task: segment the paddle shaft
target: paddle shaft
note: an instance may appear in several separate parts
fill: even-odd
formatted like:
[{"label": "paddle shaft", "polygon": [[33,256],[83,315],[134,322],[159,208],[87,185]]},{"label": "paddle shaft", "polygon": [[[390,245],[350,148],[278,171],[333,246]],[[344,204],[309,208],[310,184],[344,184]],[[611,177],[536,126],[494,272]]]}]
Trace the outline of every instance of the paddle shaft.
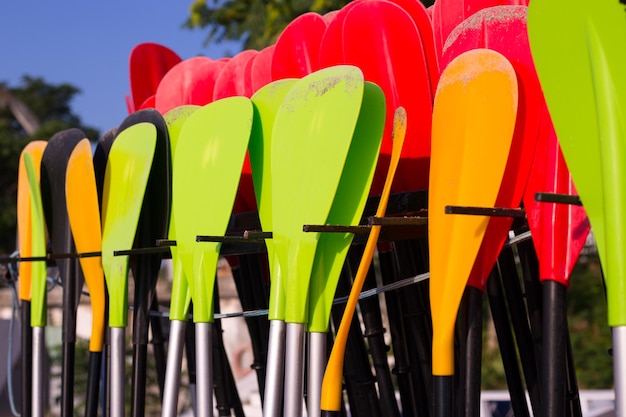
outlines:
[{"label": "paddle shaft", "polygon": [[103,354],[101,350],[100,352],[90,351],[89,356],[88,373],[86,391],[85,414],[86,417],[96,417],[98,413],[98,408],[102,362]]},{"label": "paddle shaft", "polygon": [[176,417],[178,412],[178,399],[181,376],[181,370],[184,348],[186,321],[172,320],[170,324],[167,363],[168,365],[166,369],[161,416],[164,417]]},{"label": "paddle shaft", "polygon": [[308,356],[306,401],[307,405],[307,416],[319,416],[321,412],[320,408],[321,392],[321,387],[326,364],[327,350],[327,342],[328,334],[320,332],[310,332],[308,335]]},{"label": "paddle shaft", "polygon": [[45,345],[45,327],[39,327],[37,326],[32,328],[33,355],[32,378],[32,417],[43,417],[45,413],[45,392],[44,375],[46,350]]},{"label": "paddle shaft", "polygon": [[110,415],[123,417],[125,414],[125,365],[126,361],[125,354],[125,327],[111,327],[110,330],[110,389]]},{"label": "paddle shaft", "polygon": [[481,364],[482,350],[482,323],[483,319],[482,308],[482,298],[483,292],[475,287],[467,286],[465,290],[461,307],[462,315],[462,340],[460,344],[460,357],[465,359],[460,365],[460,376],[459,399],[458,403],[459,409],[458,415],[473,417],[478,417],[480,413]]},{"label": "paddle shaft", "polygon": [[33,350],[32,329],[30,325],[31,316],[30,301],[22,300],[21,311],[21,337],[22,359],[22,368],[21,372],[22,378],[21,384],[22,392],[21,410],[20,414],[24,417],[30,417],[32,412],[32,372]]},{"label": "paddle shaft", "polygon": [[281,416],[281,406],[284,382],[284,367],[286,328],[286,323],[281,320],[270,320],[267,361],[267,368],[265,384],[263,412],[263,417],[277,417]]},{"label": "paddle shaft", "polygon": [[196,417],[213,417],[213,378],[212,365],[213,359],[212,336],[212,323],[206,322],[197,322],[195,325],[195,345],[196,367],[196,382],[197,402]]}]

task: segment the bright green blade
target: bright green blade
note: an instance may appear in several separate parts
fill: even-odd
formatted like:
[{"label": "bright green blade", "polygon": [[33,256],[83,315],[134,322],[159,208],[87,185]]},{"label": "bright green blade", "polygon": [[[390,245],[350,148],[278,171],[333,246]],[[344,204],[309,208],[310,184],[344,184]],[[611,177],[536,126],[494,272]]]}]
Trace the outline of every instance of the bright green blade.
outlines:
[{"label": "bright green blade", "polygon": [[[30,189],[32,237],[31,244],[31,256],[36,257],[46,257],[46,249],[45,226],[38,174],[30,153],[24,153],[23,155]],[[31,327],[45,327],[46,323],[46,286],[47,270],[45,261],[36,261],[32,263],[31,272],[32,276],[31,283]]]},{"label": "bright green blade", "polygon": [[324,69],[311,74],[298,81],[287,95],[275,119],[271,150],[273,230],[274,250],[279,262],[281,273],[285,278],[285,321],[289,323],[306,323],[308,318],[308,297],[310,276],[320,233],[305,233],[302,229],[304,224],[325,224],[339,182],[362,102],[364,84],[362,72],[355,66],[337,66]]},{"label": "bright green blade", "polygon": [[[251,168],[260,222],[263,231],[272,231],[272,185],[271,162],[271,141],[276,115],[287,94],[296,83],[298,79],[281,79],[268,84],[257,91],[251,98],[254,108],[254,116],[249,148]],[[284,299],[284,280],[277,276],[280,270],[274,263],[273,239],[266,239],[266,243],[270,272],[272,283],[270,289],[270,319],[277,318],[275,312],[283,309],[280,305],[274,305],[276,301]],[[284,313],[280,313],[281,317],[284,317]]]},{"label": "bright green blade", "polygon": [[102,243],[102,261],[109,297],[109,327],[127,327],[128,290],[128,256],[114,256],[114,251],[132,249],[133,242],[156,144],[156,128],[151,123],[140,123],[130,127],[119,133],[112,145],[107,162],[104,185],[102,211],[103,232]]},{"label": "bright green blade", "polygon": [[[378,158],[385,122],[385,98],[381,89],[376,84],[365,83],[363,101],[350,148],[332,206],[326,223],[340,225],[357,225],[361,219],[363,210],[368,197]],[[326,233],[320,237],[311,276],[311,285],[309,299],[309,332],[328,332],[331,308],[340,274],[354,234]]]},{"label": "bright green blade", "polygon": [[[185,321],[191,299],[191,296],[186,278],[184,272],[181,259],[178,254],[176,245],[169,248],[172,255],[173,274],[169,314],[170,320],[174,320]],[[171,110],[164,115],[164,119],[167,125],[168,129],[172,159],[174,159],[176,148],[182,127],[187,120],[200,106],[190,105],[184,105]],[[170,218],[168,235],[168,239],[172,240],[176,240],[176,235],[174,217],[174,208],[170,209]]]},{"label": "bright green blade", "polygon": [[626,248],[626,218],[623,214],[626,203],[625,183],[626,177],[626,63],[624,47],[626,43],[626,17],[625,6],[617,0],[600,0],[588,3],[577,0],[572,3],[561,0],[532,0],[528,15],[528,30],[533,57],[564,156],[591,223],[606,279],[610,326],[626,326],[626,304],[623,299],[626,292],[626,259],[623,255]]},{"label": "bright green blade", "polygon": [[232,97],[211,103],[195,111],[188,119],[181,130],[175,153],[173,174],[173,204],[176,228],[177,251],[182,260],[184,271],[187,278],[194,306],[194,322],[199,323],[209,323],[213,321],[213,292],[215,275],[219,256],[220,244],[211,242],[196,243],[196,235],[223,236],[227,229],[250,136],[252,121],[252,105],[249,99],[242,97]]}]

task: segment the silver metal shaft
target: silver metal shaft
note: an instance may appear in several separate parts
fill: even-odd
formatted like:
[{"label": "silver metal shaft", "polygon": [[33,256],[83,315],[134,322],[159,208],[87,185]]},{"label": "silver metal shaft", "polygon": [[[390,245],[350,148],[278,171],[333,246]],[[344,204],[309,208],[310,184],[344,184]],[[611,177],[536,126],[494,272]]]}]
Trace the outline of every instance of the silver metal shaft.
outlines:
[{"label": "silver metal shaft", "polygon": [[185,321],[173,320],[170,323],[170,333],[169,337],[167,363],[165,377],[163,398],[161,415],[164,417],[177,417],[177,412],[181,370],[184,347],[186,323]]},{"label": "silver metal shaft", "polygon": [[32,362],[32,407],[31,409],[32,417],[43,417],[45,412],[44,371],[45,367],[44,363],[45,355],[45,327],[32,327],[32,345],[33,349]]},{"label": "silver metal shaft", "polygon": [[284,373],[285,343],[285,337],[286,325],[284,321],[276,320],[270,320],[266,374],[263,411],[263,417],[278,417],[281,415]]},{"label": "silver metal shaft", "polygon": [[111,351],[110,356],[110,379],[109,383],[110,399],[110,416],[123,417],[125,413],[125,328],[121,327],[116,328],[114,327],[110,329],[110,339],[111,337],[110,347]]},{"label": "silver metal shaft", "polygon": [[308,346],[308,354],[309,362],[307,382],[307,413],[308,417],[321,417],[321,411],[320,407],[322,382],[327,362],[326,357],[327,333],[313,332],[308,334],[309,343]]},{"label": "silver metal shaft", "polygon": [[626,417],[626,326],[612,327],[613,351],[614,384],[615,396],[615,415],[618,417]]},{"label": "silver metal shaft", "polygon": [[212,323],[196,323],[195,325],[196,335],[195,333],[196,371],[197,417],[213,417],[213,383],[212,360]]},{"label": "silver metal shaft", "polygon": [[285,370],[284,395],[284,417],[301,417],[303,409],[304,375],[304,325],[297,323],[287,323],[286,330]]}]

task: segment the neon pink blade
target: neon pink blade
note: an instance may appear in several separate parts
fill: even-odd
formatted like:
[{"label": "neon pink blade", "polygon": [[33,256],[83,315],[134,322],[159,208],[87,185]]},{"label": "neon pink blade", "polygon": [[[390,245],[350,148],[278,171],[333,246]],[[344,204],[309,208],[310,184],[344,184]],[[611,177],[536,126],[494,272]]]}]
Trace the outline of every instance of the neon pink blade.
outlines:
[{"label": "neon pink blade", "polygon": [[250,71],[251,85],[253,93],[257,91],[262,87],[268,84],[272,81],[271,74],[271,68],[275,45],[271,45],[259,51],[259,52],[252,60],[252,65]]},{"label": "neon pink blade", "polygon": [[131,50],[129,64],[130,82],[133,110],[139,109],[142,104],[151,96],[155,94],[158,86],[162,78],[171,68],[182,60],[177,54],[170,49],[162,45],[154,43],[142,43],[137,45]]},{"label": "neon pink blade", "polygon": [[528,0],[438,0],[433,4],[432,15],[432,19],[435,41],[435,47],[440,56],[449,34],[453,31],[455,27],[478,11],[490,7],[501,5],[519,5],[528,6]]},{"label": "neon pink blade", "polygon": [[295,19],[286,27],[277,40],[272,63],[272,79],[275,80],[287,78],[301,78],[319,69],[319,52],[322,37],[326,29],[327,24],[323,17],[316,13],[310,12],[299,16]]},{"label": "neon pink blade", "polygon": [[246,67],[250,60],[254,58],[259,52],[255,50],[246,50],[241,52],[229,60],[224,66],[215,82],[213,94],[213,100],[217,100],[228,97],[237,96],[247,96],[245,73]]},{"label": "neon pink blade", "polygon": [[155,100],[155,108],[163,114],[176,107],[187,104],[200,105],[206,105],[212,101],[215,82],[225,63],[218,61],[214,61],[207,57],[197,56],[181,62],[172,68],[163,78],[157,89]]},{"label": "neon pink blade", "polygon": [[[387,107],[387,115],[381,155],[389,155],[391,150],[391,132],[394,110],[399,106],[404,106],[411,120],[408,124],[405,142],[393,189],[395,191],[426,189],[428,185],[432,107],[431,85],[420,34],[411,16],[399,6],[391,2],[372,0],[358,3],[349,10],[343,24],[343,47],[345,63],[355,65],[361,68],[367,81],[373,82],[380,86],[385,94]],[[380,158],[372,188],[372,193],[380,193],[386,168],[383,164],[386,158]]]},{"label": "neon pink blade", "polygon": [[[517,208],[520,204],[527,182],[540,129],[541,110],[545,102],[533,62],[528,41],[526,20],[527,10],[526,6],[496,6],[479,11],[455,28],[444,47],[441,63],[442,69],[457,56],[466,51],[477,48],[488,48],[501,53],[510,61],[516,72],[519,85],[519,103],[515,131],[508,161],[496,203],[497,207]],[[507,238],[513,219],[504,217],[491,217],[487,230],[467,285],[484,290],[487,279]]]},{"label": "neon pink blade", "polygon": [[537,202],[535,196],[537,192],[577,195],[572,179],[561,151],[553,125],[546,108],[545,110],[541,132],[526,191],[524,197],[524,204],[529,225],[539,261],[540,273],[541,280],[552,280],[568,286],[571,272],[583,248],[590,229],[589,221],[583,207],[574,205]]}]

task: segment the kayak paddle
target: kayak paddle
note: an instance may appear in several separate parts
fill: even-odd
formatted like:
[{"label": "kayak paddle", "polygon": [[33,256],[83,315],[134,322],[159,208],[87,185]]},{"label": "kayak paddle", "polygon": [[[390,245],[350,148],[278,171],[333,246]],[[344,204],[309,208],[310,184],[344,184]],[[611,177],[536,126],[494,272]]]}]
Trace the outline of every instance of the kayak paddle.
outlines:
[{"label": "kayak paddle", "polygon": [[[297,80],[293,79],[285,79],[272,82],[259,89],[251,98],[253,104],[254,116],[249,146],[250,164],[258,210],[262,231],[273,231],[272,210],[272,200],[271,141],[276,115],[286,96]],[[263,416],[280,416],[283,385],[285,334],[284,309],[279,318],[274,312],[280,306],[270,302],[269,319],[270,323],[266,369],[263,398]],[[284,300],[283,277],[276,261],[273,248],[273,239],[265,239],[268,258],[271,282],[270,292],[272,300]]]},{"label": "kayak paddle", "polygon": [[[80,130],[74,128],[61,131],[51,137],[42,156],[41,165],[41,196],[47,228],[51,242],[51,251],[55,254],[66,254],[74,252],[74,244],[71,233],[68,217],[65,193],[66,169],[70,155],[78,143],[87,136]],[[74,373],[76,330],[76,314],[82,288],[82,274],[76,258],[63,257],[55,260],[63,286],[62,361],[62,380],[60,409],[62,417],[73,417],[74,409]]]},{"label": "kayak paddle", "polygon": [[[385,120],[385,97],[380,88],[373,83],[365,83],[361,108],[341,177],[326,223],[333,225],[358,225],[362,217],[373,177],[380,148]],[[325,370],[327,353],[326,344],[330,322],[331,309],[340,275],[354,235],[350,233],[324,233],[320,236],[311,273],[309,300],[309,319],[307,328],[309,340],[307,398],[307,415],[320,415],[321,388]]]},{"label": "kayak paddle", "polygon": [[273,80],[277,80],[287,78],[300,78],[315,71],[319,68],[318,63],[318,59],[321,40],[327,25],[326,21],[318,14],[313,12],[309,12],[301,15],[288,24],[277,39],[273,54],[271,71]]},{"label": "kayak paddle", "polygon": [[275,118],[271,144],[272,197],[272,227],[274,252],[284,283],[274,280],[271,285],[284,285],[284,300],[276,300],[276,291],[271,291],[270,298],[271,320],[280,319],[283,313],[286,327],[284,415],[299,416],[302,410],[304,359],[304,332],[308,317],[309,280],[320,233],[307,233],[303,231],[303,224],[325,224],[333,201],[354,132],[363,97],[363,76],[361,71],[353,66],[336,66],[317,71],[296,82],[287,95]]},{"label": "kayak paddle", "polygon": [[[625,247],[626,227],[623,214],[624,194],[622,182],[626,150],[623,139],[626,135],[626,127],[624,117],[626,102],[626,81],[623,76],[626,66],[623,56],[623,46],[626,41],[626,23],[623,3],[615,0],[603,0],[590,5],[579,2],[574,4],[568,3],[566,10],[562,1],[538,1],[529,8],[529,35],[532,53],[562,151],[590,221],[604,272],[608,302],[608,323],[612,327],[616,412],[618,416],[626,416],[626,306],[623,302],[626,282],[626,261],[622,255]],[[555,22],[568,22],[558,25],[559,37],[554,36]]]},{"label": "kayak paddle", "polygon": [[497,52],[485,49],[476,49],[461,54],[450,63],[442,73],[435,99],[432,125],[433,129],[428,211],[429,215],[430,297],[433,328],[433,335],[434,417],[449,417],[454,415],[453,386],[454,364],[454,329],[459,303],[487,227],[488,218],[483,216],[447,215],[444,207],[452,205],[487,207],[494,206],[508,157],[514,129],[518,98],[516,75],[509,61]]},{"label": "kayak paddle", "polygon": [[270,45],[260,51],[254,58],[249,72],[252,91],[253,95],[262,87],[268,84],[272,81],[271,74],[271,64],[273,57],[275,45]]},{"label": "kayak paddle", "polygon": [[110,405],[111,415],[125,416],[125,330],[127,325],[128,295],[128,255],[115,256],[113,252],[132,248],[140,213],[157,141],[157,130],[154,124],[143,122],[131,126],[118,133],[111,147],[108,157],[104,181],[102,215],[103,232],[102,237],[102,264],[105,276],[109,298],[110,356]]},{"label": "kayak paddle", "polygon": [[[22,365],[21,369],[22,385],[21,415],[27,417],[31,415],[32,397],[32,349],[31,308],[31,296],[32,266],[31,262],[20,262],[18,274],[19,284],[19,298],[21,302],[21,333]],[[30,188],[24,160],[24,154],[29,152],[35,168],[36,176],[39,182],[41,158],[47,144],[45,141],[32,141],[24,147],[20,156],[18,171],[17,209],[18,247],[20,257],[32,257],[32,224]]]},{"label": "kayak paddle", "polygon": [[[153,247],[156,241],[166,236],[169,218],[171,195],[171,159],[167,127],[160,113],[154,109],[144,109],[130,115],[119,125],[119,130],[123,132],[126,128],[141,123],[151,123],[156,129],[156,142],[137,226],[133,246],[137,248]],[[145,412],[145,400],[147,380],[146,368],[148,337],[148,327],[151,322],[153,338],[159,333],[160,323],[159,318],[150,316],[150,310],[154,299],[158,274],[161,266],[162,253],[133,255],[130,259],[130,266],[134,280],[133,343],[131,406],[131,416],[143,416]],[[159,388],[162,394],[165,369],[165,356],[163,344],[154,342],[153,346],[156,360],[156,371]]]},{"label": "kayak paddle", "polygon": [[533,163],[533,167],[524,198],[524,205],[529,225],[539,262],[539,277],[542,283],[543,293],[542,357],[541,361],[542,387],[541,402],[542,406],[541,415],[565,415],[567,385],[566,371],[567,345],[569,338],[566,303],[566,291],[569,286],[570,274],[584,245],[590,228],[588,219],[583,208],[575,205],[538,202],[534,199],[537,192],[577,195],[575,189],[557,140],[549,115],[545,106],[544,121],[546,127],[542,132]]},{"label": "kayak paddle", "polygon": [[[180,382],[183,351],[187,319],[191,297],[188,284],[176,246],[170,246],[173,272],[169,314],[170,324],[166,372],[161,415],[165,417],[176,417],[178,412],[178,401]],[[188,105],[174,108],[163,116],[168,128],[172,160],[174,160],[176,148],[181,130],[190,115],[197,110],[199,106]],[[176,240],[176,232],[174,218],[174,207],[170,211],[170,219],[167,239]]]},{"label": "kayak paddle", "polygon": [[[336,334],[334,343],[323,378],[320,405],[323,417],[338,416],[341,409],[342,376],[346,342],[353,316],[363,284],[372,260],[380,232],[380,226],[376,225],[371,229],[367,242],[344,312],[342,319]],[[377,210],[376,216],[382,218],[385,214],[392,183],[400,159],[407,126],[407,115],[405,109],[400,107],[395,111],[393,134],[393,146],[389,168]]]},{"label": "kayak paddle", "polygon": [[[90,141],[85,138],[78,143],[70,155],[66,170],[66,179],[65,194],[69,221],[76,248],[77,254],[100,253],[102,248],[102,237],[100,217],[100,210]],[[101,372],[102,354],[105,332],[105,294],[104,273],[102,269],[101,256],[81,256],[79,260],[89,292],[92,314],[92,326],[89,347],[89,363],[86,393],[85,416],[93,417],[97,415],[100,376]]]},{"label": "kayak paddle", "polygon": [[166,73],[175,65],[181,61],[180,57],[170,49],[162,45],[154,43],[142,43],[135,46],[131,51],[129,61],[130,84],[132,99],[132,108],[129,108],[129,113],[139,110],[142,105],[148,98],[156,93],[159,84]]},{"label": "kayak paddle", "polygon": [[[45,339],[45,329],[47,318],[46,286],[47,282],[47,270],[45,261],[33,261],[31,265],[31,311],[32,343],[32,385],[30,389],[32,393],[32,417],[43,417],[45,410],[45,388],[44,379],[46,350]],[[39,177],[31,153],[23,153],[23,158],[29,183],[31,215],[31,256],[46,258],[46,249],[45,222],[39,184]]]},{"label": "kayak paddle", "polygon": [[224,236],[228,226],[250,133],[252,121],[252,105],[246,97],[232,97],[214,102],[198,109],[188,117],[181,130],[177,141],[173,173],[173,204],[176,233],[177,249],[189,287],[193,304],[193,317],[196,333],[196,363],[197,415],[201,417],[212,416],[212,348],[213,292],[220,247],[220,242],[196,242],[196,235]]}]

